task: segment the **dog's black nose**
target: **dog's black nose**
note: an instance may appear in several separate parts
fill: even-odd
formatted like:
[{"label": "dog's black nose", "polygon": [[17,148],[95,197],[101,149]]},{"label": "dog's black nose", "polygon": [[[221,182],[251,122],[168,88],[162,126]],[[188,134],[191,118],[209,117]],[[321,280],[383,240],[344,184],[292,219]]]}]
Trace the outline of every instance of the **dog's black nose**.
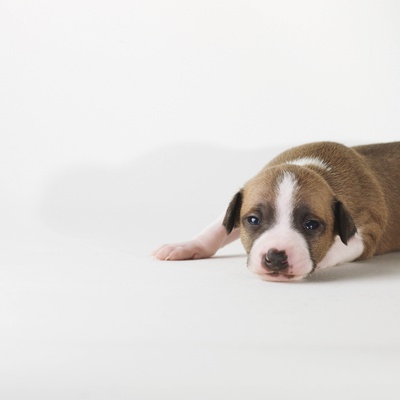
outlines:
[{"label": "dog's black nose", "polygon": [[288,267],[288,258],[285,251],[278,251],[277,249],[273,248],[271,248],[264,257],[264,265],[270,270],[275,272],[280,271]]}]

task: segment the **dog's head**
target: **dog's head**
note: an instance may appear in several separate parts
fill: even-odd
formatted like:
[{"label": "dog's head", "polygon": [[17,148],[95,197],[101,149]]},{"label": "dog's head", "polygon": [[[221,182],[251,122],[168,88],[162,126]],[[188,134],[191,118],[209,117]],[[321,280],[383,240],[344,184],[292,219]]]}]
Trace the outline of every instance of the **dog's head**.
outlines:
[{"label": "dog's head", "polygon": [[339,201],[326,181],[317,173],[311,169],[294,165],[267,167],[247,183],[234,197],[228,207],[223,223],[229,234],[233,228],[240,227],[241,240],[248,255],[248,268],[266,280],[277,281],[300,280],[313,272],[317,265],[324,257],[338,234],[344,244],[356,233],[356,228],[351,216],[343,204]]}]

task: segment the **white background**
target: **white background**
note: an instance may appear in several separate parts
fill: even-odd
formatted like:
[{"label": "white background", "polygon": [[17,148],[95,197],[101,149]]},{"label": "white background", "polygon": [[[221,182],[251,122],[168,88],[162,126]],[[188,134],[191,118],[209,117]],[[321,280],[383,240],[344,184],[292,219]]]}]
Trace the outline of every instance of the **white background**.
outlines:
[{"label": "white background", "polygon": [[189,238],[221,212],[235,191],[272,156],[289,145],[318,140],[334,140],[349,144],[399,140],[400,124],[400,3],[388,0],[348,1],[207,1],[2,1],[0,5],[0,253],[0,394],[6,399],[69,399],[248,398],[325,398],[398,398],[400,269],[396,253],[318,274],[301,284],[273,284],[259,281],[248,272],[240,243],[224,250],[221,257],[211,260],[165,264],[149,259],[148,252],[162,242]]}]

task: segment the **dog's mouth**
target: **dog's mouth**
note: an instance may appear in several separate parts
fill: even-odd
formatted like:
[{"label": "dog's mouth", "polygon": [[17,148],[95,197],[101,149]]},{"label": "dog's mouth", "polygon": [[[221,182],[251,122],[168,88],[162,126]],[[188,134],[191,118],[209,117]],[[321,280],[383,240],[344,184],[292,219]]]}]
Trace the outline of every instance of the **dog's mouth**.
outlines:
[{"label": "dog's mouth", "polygon": [[257,273],[258,276],[262,279],[267,281],[282,282],[296,281],[301,280],[307,277],[309,275],[296,275],[291,273],[279,272],[265,272],[263,273]]},{"label": "dog's mouth", "polygon": [[250,267],[250,270],[263,280],[277,282],[281,282],[298,281],[303,279],[307,277],[312,271],[308,273],[304,274],[295,274],[293,268],[289,267],[279,271],[275,271],[269,270],[263,266],[260,268],[255,269]]},{"label": "dog's mouth", "polygon": [[280,266],[284,267],[277,270],[273,270],[268,264],[268,259],[262,258],[262,263],[252,263],[250,256],[248,259],[247,266],[251,272],[255,273],[258,277],[265,281],[278,282],[288,282],[299,281],[304,279],[308,277],[315,269],[315,263],[312,261],[312,265],[303,263],[297,263],[294,265],[285,260],[286,262]]},{"label": "dog's mouth", "polygon": [[286,278],[291,279],[296,277],[296,275],[288,273],[274,272],[270,273],[266,273],[269,275],[274,276],[281,276]]}]

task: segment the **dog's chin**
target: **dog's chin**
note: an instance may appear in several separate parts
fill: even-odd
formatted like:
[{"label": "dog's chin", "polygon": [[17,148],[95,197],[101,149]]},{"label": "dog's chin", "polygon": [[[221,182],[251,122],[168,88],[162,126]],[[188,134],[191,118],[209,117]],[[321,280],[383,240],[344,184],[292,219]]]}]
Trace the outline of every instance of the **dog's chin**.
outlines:
[{"label": "dog's chin", "polygon": [[271,273],[266,272],[264,273],[256,273],[262,280],[276,282],[289,282],[302,280],[308,276],[308,274],[300,275],[281,273],[277,272]]}]

